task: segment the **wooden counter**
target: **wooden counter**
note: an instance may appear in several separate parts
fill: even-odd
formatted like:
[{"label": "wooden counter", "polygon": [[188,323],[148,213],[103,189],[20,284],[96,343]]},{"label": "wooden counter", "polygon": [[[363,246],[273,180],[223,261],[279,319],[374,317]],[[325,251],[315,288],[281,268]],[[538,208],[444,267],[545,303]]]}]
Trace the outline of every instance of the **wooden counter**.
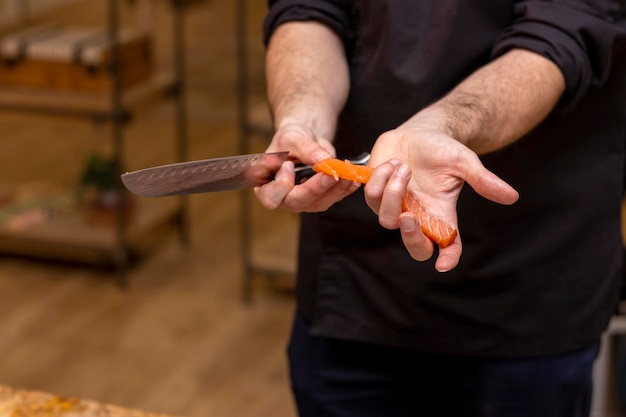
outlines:
[{"label": "wooden counter", "polygon": [[68,397],[62,397],[49,393],[17,389],[5,386],[0,386],[0,417],[174,417],[161,414],[157,414],[100,403],[94,401]]}]

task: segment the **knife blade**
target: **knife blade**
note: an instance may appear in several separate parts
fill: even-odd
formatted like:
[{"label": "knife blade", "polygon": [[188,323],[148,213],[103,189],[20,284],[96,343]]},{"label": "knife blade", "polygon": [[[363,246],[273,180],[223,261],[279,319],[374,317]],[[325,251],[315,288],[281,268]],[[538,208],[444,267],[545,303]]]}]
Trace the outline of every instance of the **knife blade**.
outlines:
[{"label": "knife blade", "polygon": [[241,189],[259,186],[271,181],[282,164],[287,158],[289,152],[277,152],[234,156],[191,161],[158,166],[125,173],[121,175],[122,182],[128,190],[137,195],[147,197],[159,197]]},{"label": "knife blade", "polygon": [[[263,185],[273,180],[276,173],[287,159],[289,152],[283,152],[251,154],[191,161],[158,166],[125,173],[121,175],[122,182],[126,188],[134,194],[145,197],[159,197],[244,189]],[[296,183],[300,183],[315,174],[310,165],[301,165],[296,167]],[[369,153],[364,153],[355,158],[349,159],[352,163],[361,164],[366,164],[369,159]]]}]

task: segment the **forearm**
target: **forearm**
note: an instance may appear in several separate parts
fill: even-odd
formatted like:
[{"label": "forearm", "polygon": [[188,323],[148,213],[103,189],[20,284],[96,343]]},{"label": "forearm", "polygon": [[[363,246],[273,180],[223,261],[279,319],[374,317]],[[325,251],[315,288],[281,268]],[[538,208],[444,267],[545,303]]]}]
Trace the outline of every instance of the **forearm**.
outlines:
[{"label": "forearm", "polygon": [[348,68],[343,45],[338,36],[324,25],[314,22],[294,22],[281,25],[273,34],[269,43],[266,60],[266,72],[269,104],[272,112],[276,129],[290,123],[300,123],[309,127],[319,137],[331,140],[334,134],[338,115],[345,104],[349,90],[349,81]]},{"label": "forearm", "polygon": [[565,90],[565,82],[561,72],[555,64],[542,56],[523,50],[512,50],[474,73],[443,98],[415,116],[407,122],[408,126],[428,120],[439,124],[436,128],[444,131],[479,154],[496,150],[506,146],[530,131],[546,117],[554,107]]}]

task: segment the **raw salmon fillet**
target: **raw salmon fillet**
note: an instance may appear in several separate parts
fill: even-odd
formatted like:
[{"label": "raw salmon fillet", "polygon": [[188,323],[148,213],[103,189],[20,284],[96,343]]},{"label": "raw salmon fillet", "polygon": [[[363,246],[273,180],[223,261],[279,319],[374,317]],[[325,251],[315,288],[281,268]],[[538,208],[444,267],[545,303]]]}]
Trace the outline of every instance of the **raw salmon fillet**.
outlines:
[{"label": "raw salmon fillet", "polygon": [[321,161],[313,165],[312,169],[316,172],[321,172],[333,176],[335,180],[344,179],[361,183],[366,184],[370,178],[373,171],[373,168],[367,166],[351,164],[350,162],[332,158],[329,158]]},{"label": "raw salmon fillet", "polygon": [[[423,233],[442,248],[449,246],[455,240],[457,233],[456,228],[448,222],[436,216],[420,204],[416,197],[411,193],[407,191],[402,201],[403,211],[414,213],[419,220]],[[344,179],[361,183],[366,184],[370,178],[373,171],[372,167],[351,164],[349,161],[343,161],[338,159],[330,158],[321,161],[313,165],[314,172],[321,172],[334,177],[337,180]]]},{"label": "raw salmon fillet", "polygon": [[402,201],[403,211],[415,214],[419,220],[421,228],[425,235],[438,244],[442,249],[448,246],[455,240],[457,233],[456,228],[448,222],[443,220],[436,216],[423,206],[412,193],[407,191]]}]

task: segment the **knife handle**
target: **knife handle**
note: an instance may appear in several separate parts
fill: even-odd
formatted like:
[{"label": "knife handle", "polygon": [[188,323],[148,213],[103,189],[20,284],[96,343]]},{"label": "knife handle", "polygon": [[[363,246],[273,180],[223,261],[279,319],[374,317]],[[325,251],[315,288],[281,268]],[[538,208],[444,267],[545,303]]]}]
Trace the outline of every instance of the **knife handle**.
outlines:
[{"label": "knife handle", "polygon": [[315,173],[313,170],[311,165],[299,165],[295,167],[295,184],[301,184],[305,182],[308,178],[312,177]]},{"label": "knife handle", "polygon": [[[311,165],[297,165],[295,168],[295,184],[301,184],[316,173],[313,169]],[[348,162],[355,165],[367,165],[371,155],[367,152],[365,152],[355,157],[344,159]]]}]

